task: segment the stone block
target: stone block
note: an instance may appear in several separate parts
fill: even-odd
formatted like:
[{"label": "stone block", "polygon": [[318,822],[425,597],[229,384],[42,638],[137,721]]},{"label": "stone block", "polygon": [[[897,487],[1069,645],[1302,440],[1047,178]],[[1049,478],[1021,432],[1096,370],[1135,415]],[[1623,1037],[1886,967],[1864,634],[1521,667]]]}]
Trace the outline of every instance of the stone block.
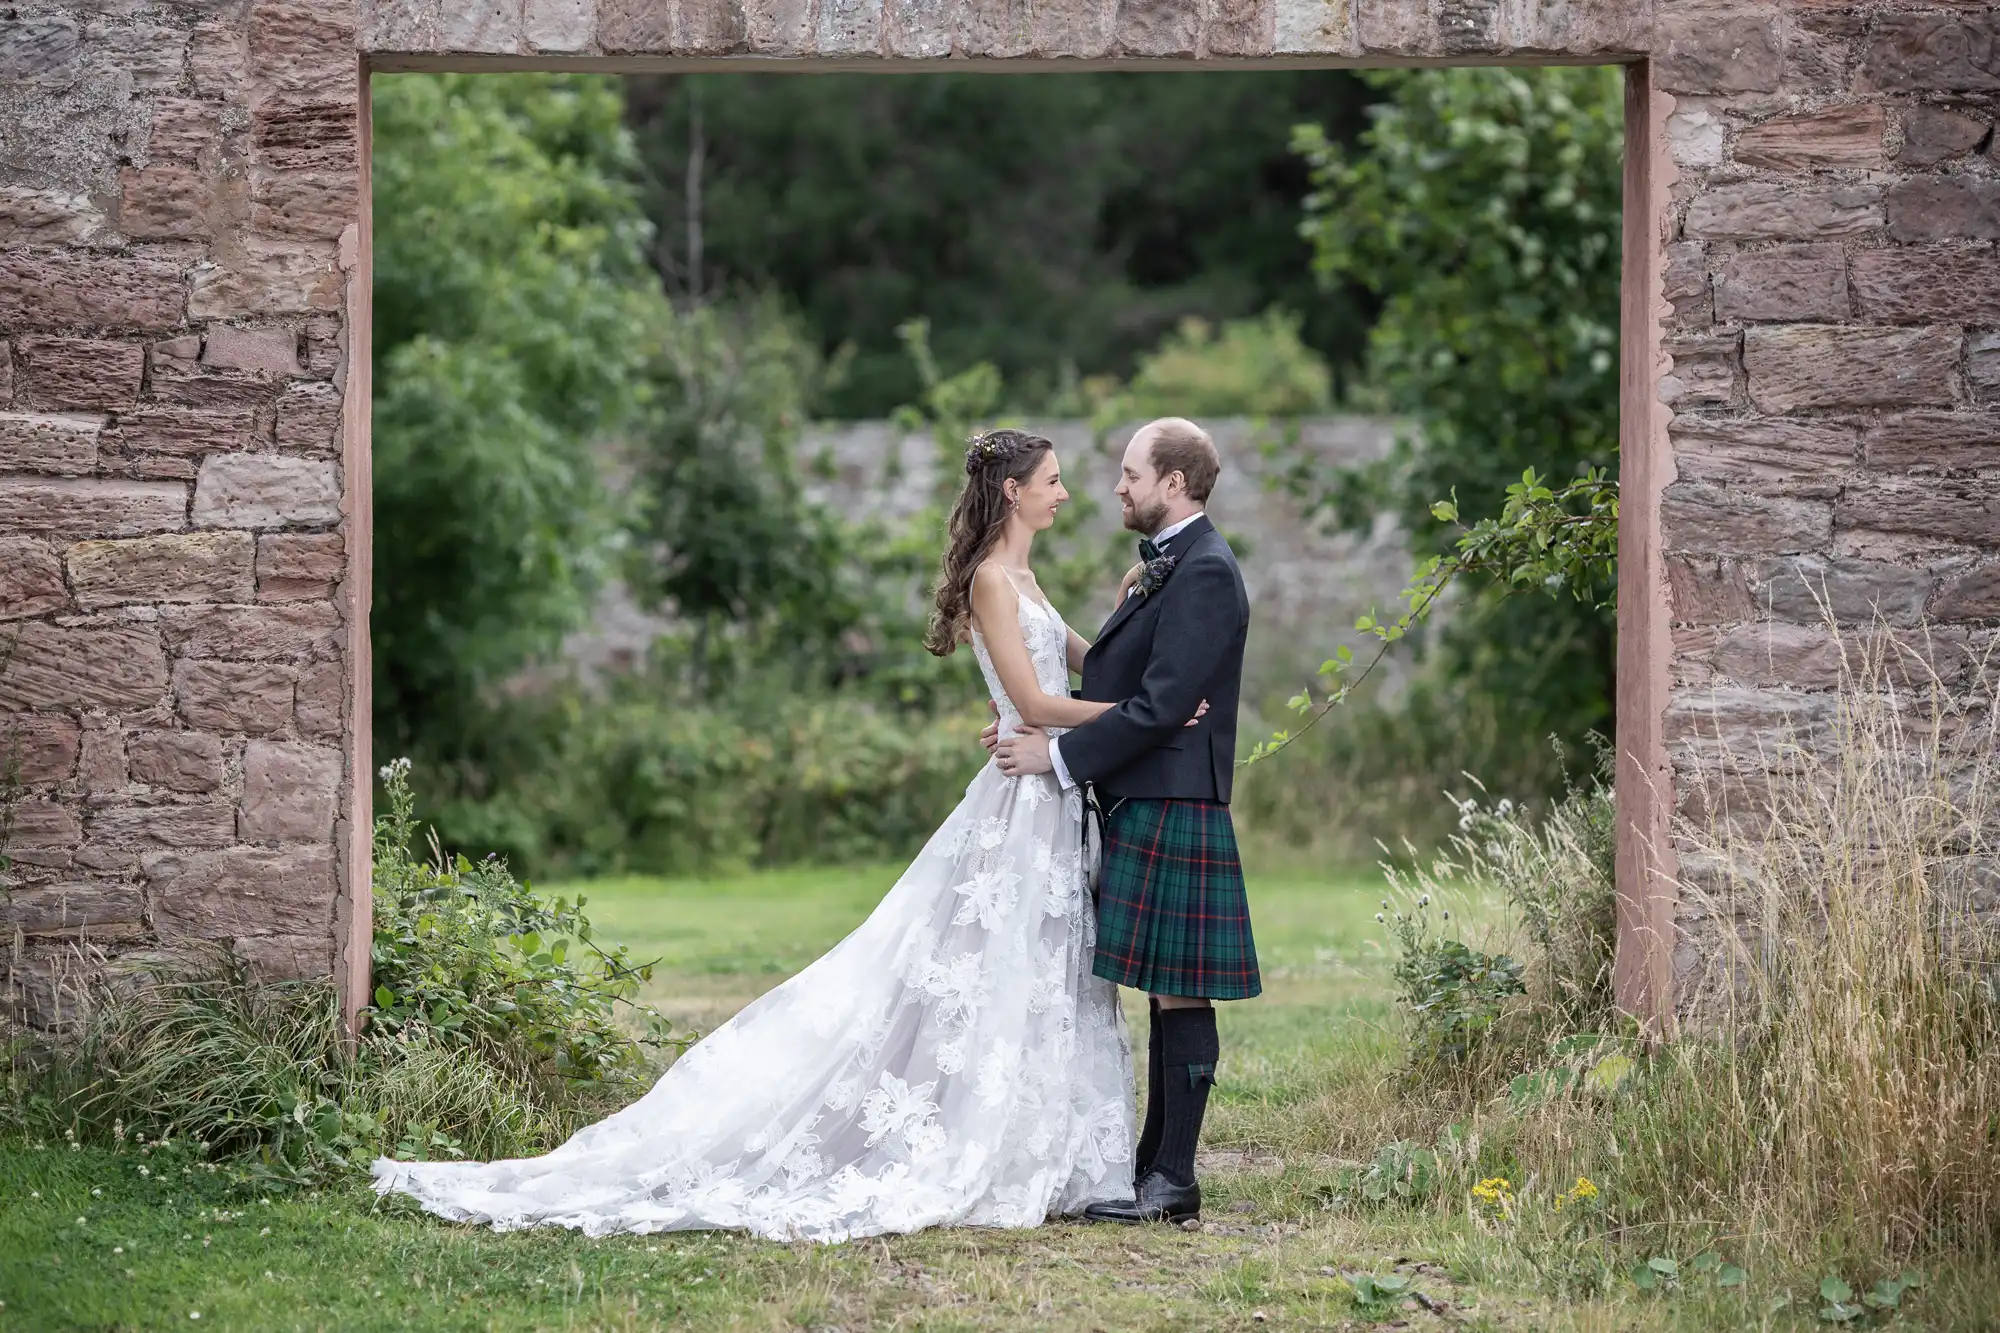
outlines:
[{"label": "stone block", "polygon": [[1840,683],[1843,663],[1840,641],[1832,632],[1820,626],[1771,622],[1740,626],[1723,632],[1719,637],[1711,660],[1720,678],[1742,686],[1786,686],[1805,689],[1832,689]]},{"label": "stone block", "polygon": [[1714,556],[1743,555],[1774,555],[1825,550],[1832,537],[1832,505],[1823,502],[1799,498],[1767,496],[1700,483],[1677,482],[1666,489],[1661,506],[1663,544],[1667,550]]},{"label": "stone block", "polygon": [[1932,612],[1933,619],[1940,621],[2000,621],[2000,561],[1993,561],[1962,571],[1946,582]]},{"label": "stone block", "polygon": [[1849,317],[1848,288],[1845,257],[1837,244],[1817,244],[1738,253],[1725,260],[1714,276],[1715,313],[1718,319],[1736,321],[1840,321]]},{"label": "stone block", "polygon": [[60,561],[54,549],[44,542],[22,537],[0,536],[0,620],[19,619],[61,609],[68,604],[68,593],[64,583]]},{"label": "stone block", "polygon": [[1354,17],[1355,0],[1278,0],[1275,6],[1274,51],[1279,54],[1354,53],[1359,49]]},{"label": "stone block", "polygon": [[303,383],[290,386],[278,401],[276,416],[276,441],[281,449],[323,457],[331,457],[339,451],[342,396],[333,385],[322,383]]},{"label": "stone block", "polygon": [[337,797],[343,771],[343,757],[337,748],[289,742],[250,741],[244,753],[244,788],[238,823],[239,837],[248,842],[328,842],[333,831]]},{"label": "stone block", "polygon": [[1670,154],[1676,164],[1688,168],[1703,168],[1719,166],[1724,158],[1725,124],[1707,108],[1694,105],[1679,108],[1667,118],[1666,131]]},{"label": "stone block", "polygon": [[98,708],[115,711],[143,710],[158,705],[165,696],[168,680],[167,663],[157,631],[151,626],[137,625],[112,629],[79,628],[29,621],[20,626],[7,672],[0,674],[0,707],[15,709]]},{"label": "stone block", "polygon": [[970,58],[1012,59],[1026,55],[1033,48],[1028,0],[995,0],[961,5],[945,0],[886,0],[882,8],[881,31],[884,52],[904,59],[936,59],[952,53],[955,47],[959,55]]},{"label": "stone block", "polygon": [[174,731],[142,731],[131,734],[126,741],[130,779],[134,782],[178,793],[200,794],[220,790],[224,780],[224,758],[220,738],[196,732]]},{"label": "stone block", "polygon": [[1810,9],[1792,12],[1785,36],[1784,68],[1780,89],[1794,97],[1818,98],[1828,91],[1846,88],[1850,82],[1848,71],[1853,37],[1859,35],[1855,25],[1839,21],[1852,16]]},{"label": "stone block", "polygon": [[1405,4],[1375,0],[1354,0],[1357,10],[1354,22],[1360,51],[1372,54],[1423,54],[1432,48],[1436,35],[1428,4]]},{"label": "stone block", "polygon": [[1881,418],[1871,423],[1865,441],[1865,460],[1871,468],[1966,470],[2000,467],[2000,415],[1978,412],[1919,411]]},{"label": "stone block", "polygon": [[1930,570],[1879,561],[1803,555],[1761,562],[1750,587],[1754,603],[1765,613],[1793,623],[1822,625],[1830,614],[1840,624],[1868,625],[1878,618],[1892,626],[1916,625],[1937,582]]},{"label": "stone block", "polygon": [[261,372],[279,376],[291,376],[301,373],[297,352],[297,334],[292,328],[283,326],[245,329],[223,323],[209,326],[200,357],[200,364],[216,368]]},{"label": "stone block", "polygon": [[307,318],[304,342],[305,348],[304,368],[307,374],[320,378],[332,378],[340,369],[344,360],[345,343],[343,330],[338,317],[330,315],[317,315]]},{"label": "stone block", "polygon": [[85,821],[86,835],[94,845],[108,849],[138,852],[228,847],[235,842],[235,816],[230,806],[215,803],[105,806],[91,810]]},{"label": "stone block", "polygon": [[12,352],[10,342],[0,339],[0,405],[11,405],[15,398],[15,386],[12,362]]},{"label": "stone block", "polygon": [[79,72],[82,32],[76,19],[64,14],[36,14],[31,10],[26,16],[11,8],[5,12],[4,27],[0,27],[0,86],[60,89],[69,86]]},{"label": "stone block", "polygon": [[1987,332],[1967,335],[1966,380],[1977,401],[1990,402],[2000,395],[2000,333]]},{"label": "stone block", "polygon": [[184,659],[174,664],[173,683],[179,715],[192,728],[217,732],[269,735],[283,731],[292,718],[296,669],[285,665]]},{"label": "stone block", "polygon": [[1717,94],[1774,91],[1779,85],[1784,63],[1776,13],[1768,10],[1745,13],[1725,8],[1678,8],[1658,16],[1656,37],[1659,86],[1672,93]]},{"label": "stone block", "polygon": [[0,245],[15,246],[50,245],[98,245],[114,239],[116,234],[104,212],[86,195],[60,190],[37,189],[18,185],[0,185]]},{"label": "stone block", "polygon": [[1906,179],[1891,187],[1887,199],[1887,219],[1891,236],[1904,241],[1972,240],[2000,240],[2000,181],[1963,176]]},{"label": "stone block", "polygon": [[1918,550],[1952,545],[2000,546],[2000,490],[1975,482],[1957,483],[1935,480],[1926,484],[1889,480],[1849,486],[1836,504],[1835,515],[1842,553],[1873,558],[1893,558]]},{"label": "stone block", "polygon": [[117,6],[127,9],[125,14],[105,14],[87,22],[83,41],[91,62],[101,68],[116,69],[122,81],[128,80],[132,91],[147,96],[176,90],[184,73],[189,34],[179,23],[156,21],[163,16],[152,6]]},{"label": "stone block", "polygon": [[58,714],[16,714],[0,716],[0,746],[16,755],[19,763],[18,778],[26,786],[69,781],[76,769],[80,750],[80,728],[72,718]]},{"label": "stone block", "polygon": [[1899,165],[1912,168],[1925,168],[1972,152],[1984,141],[1991,127],[1989,120],[1950,109],[1919,104],[1906,108],[1901,115],[1903,142],[1895,158]]},{"label": "stone block", "polygon": [[68,806],[52,801],[27,800],[17,803],[13,808],[10,846],[18,848],[74,847],[82,838],[82,824],[77,812]]},{"label": "stone block", "polygon": [[1797,325],[1793,326],[1754,326],[1745,332],[1744,362],[1752,401],[1767,412],[1786,412],[1802,408],[1881,407],[1950,403],[1961,338],[1956,328],[1871,329]]},{"label": "stone block", "polygon": [[300,735],[327,738],[342,736],[344,729],[344,711],[346,696],[346,683],[341,665],[335,663],[322,663],[306,668],[299,676],[296,692],[296,725]]},{"label": "stone block", "polygon": [[363,48],[371,52],[434,52],[440,48],[443,0],[364,0],[361,10],[361,30],[359,39]]},{"label": "stone block", "polygon": [[213,455],[203,460],[195,489],[192,517],[195,525],[262,529],[337,522],[339,515],[339,493],[335,464],[272,454]]},{"label": "stone block", "polygon": [[25,936],[82,935],[97,937],[107,928],[126,927],[116,934],[132,934],[143,922],[143,900],[139,885],[112,881],[82,881],[16,889],[0,897],[0,934],[11,939],[16,931]]},{"label": "stone block", "polygon": [[275,605],[175,607],[164,608],[160,624],[169,648],[173,653],[218,661],[329,660],[334,656],[342,619],[337,608],[326,602],[298,602]]},{"label": "stone block", "polygon": [[191,163],[212,159],[222,148],[221,108],[213,102],[179,98],[161,98],[155,101],[153,117],[147,136],[147,157],[150,162],[169,162]]},{"label": "stone block", "polygon": [[1713,188],[1696,196],[1689,205],[1683,228],[1686,237],[1697,239],[1784,240],[1814,240],[1859,234],[1882,227],[1885,221],[1881,187],[1873,185],[1804,187],[1765,181],[1754,181]]},{"label": "stone block", "polygon": [[1857,76],[1857,86],[1866,91],[1917,92],[1986,92],[2000,89],[2000,16],[1988,7],[1964,13],[1881,13],[1862,51]]},{"label": "stone block", "polygon": [[123,734],[113,721],[90,717],[85,719],[82,729],[77,779],[85,793],[93,798],[122,794],[129,783]]},{"label": "stone block", "polygon": [[336,955],[331,937],[325,930],[310,934],[245,936],[232,941],[232,951],[266,978],[279,980],[327,977],[333,972]]},{"label": "stone block", "polygon": [[798,54],[812,50],[815,31],[812,0],[744,0],[746,37],[751,50],[759,54],[776,55]]},{"label": "stone block", "polygon": [[[442,8],[439,35],[441,50],[458,53],[514,54],[519,50],[522,36],[523,0],[455,0]],[[683,7],[701,0],[679,0]]]},{"label": "stone block", "polygon": [[1833,169],[1881,169],[1885,160],[1886,115],[1879,103],[1860,103],[1834,106],[1815,112],[1779,117],[1748,128],[1737,136],[1733,156],[1740,165],[1784,170]]},{"label": "stone block", "polygon": [[349,5],[334,7],[281,0],[253,0],[248,33],[248,66],[254,90],[260,100],[273,98],[291,102],[355,102],[358,87],[357,32],[349,17],[356,7]]},{"label": "stone block", "polygon": [[231,453],[245,450],[257,442],[257,411],[249,406],[208,409],[150,403],[118,414],[116,432],[127,453],[159,453],[195,459],[213,453]]},{"label": "stone block", "polygon": [[186,525],[187,487],[176,483],[111,480],[91,478],[36,478],[0,476],[0,532],[41,537],[52,541],[74,541],[100,537],[136,536],[183,529]]},{"label": "stone block", "polygon": [[0,325],[16,330],[86,325],[104,329],[166,329],[181,324],[187,300],[177,262],[148,257],[110,256],[79,250],[0,250]]},{"label": "stone block", "polygon": [[680,0],[675,7],[674,48],[677,54],[710,55],[732,54],[746,50],[746,31],[742,0]]},{"label": "stone block", "polygon": [[1717,625],[1749,619],[1753,612],[1745,571],[1736,560],[1707,557],[1669,556],[1665,560],[1673,622],[1694,625]]},{"label": "stone block", "polygon": [[1277,0],[1213,0],[1209,7],[1203,40],[1206,55],[1214,57],[1252,57],[1270,55],[1275,49],[1277,33]]},{"label": "stone block", "polygon": [[15,350],[21,361],[22,396],[33,405],[48,411],[84,410],[105,411],[133,406],[141,392],[145,363],[145,350],[139,344],[79,338],[36,337],[17,340]]},{"label": "stone block", "polygon": [[256,559],[257,596],[261,601],[330,600],[347,569],[343,534],[333,533],[298,535],[259,535]]},{"label": "stone block", "polygon": [[1502,7],[1498,0],[1441,0],[1434,11],[1437,48],[1447,54],[1464,54],[1493,51],[1500,45]]},{"label": "stone block", "polygon": [[197,265],[193,270],[186,310],[192,318],[204,320],[261,315],[294,315],[340,309],[343,283],[331,242],[309,247],[293,242],[247,238],[231,253],[223,254],[219,262]]},{"label": "stone block", "polygon": [[80,605],[87,610],[132,603],[248,601],[253,593],[254,536],[246,531],[184,532],[140,539],[81,542],[66,551],[70,581]]},{"label": "stone block", "polygon": [[1675,323],[1683,324],[1708,324],[1712,316],[1711,290],[1705,250],[1699,243],[1682,242],[1665,247],[1667,264],[1664,283],[1664,296],[1672,303]]},{"label": "stone block", "polygon": [[1650,50],[1652,42],[1653,13],[1647,5],[1599,4],[1576,4],[1566,0],[1516,0],[1499,5],[1500,42],[1504,47],[1525,52],[1559,52],[1567,54],[1623,54]]},{"label": "stone block", "polygon": [[162,360],[156,356],[148,386],[151,404],[212,410],[237,409],[261,410],[273,401],[283,384],[281,379],[267,373],[199,365],[177,360]]},{"label": "stone block", "polygon": [[96,469],[103,424],[101,418],[72,415],[54,415],[0,412],[0,471],[28,471],[67,475],[88,474]]},{"label": "stone block", "polygon": [[1709,690],[1677,692],[1670,702],[1663,722],[1667,743],[1681,752],[1731,757],[1736,763],[1759,769],[1785,745],[1808,744],[1825,733],[1835,711],[1832,697],[1826,694],[1721,686]]},{"label": "stone block", "polygon": [[[251,135],[254,163],[252,175],[253,223],[262,182],[289,175],[322,177],[325,189],[344,187],[351,193],[359,186],[358,120],[352,103],[304,104],[269,102],[257,105],[251,117]],[[274,185],[277,195],[264,194],[263,206],[270,209],[292,193],[290,186]],[[355,207],[350,203],[347,212],[351,215]]]},{"label": "stone block", "polygon": [[1842,472],[1859,461],[1856,429],[1841,423],[1781,418],[1721,417],[1679,414],[1669,423],[1677,473],[1683,480],[1739,483],[1823,481],[1836,490]]},{"label": "stone block", "polygon": [[281,848],[233,847],[216,851],[156,854],[144,860],[154,923],[163,940],[323,933],[330,928],[337,887],[333,849],[328,845]]},{"label": "stone block", "polygon": [[1663,347],[1672,359],[1672,370],[1660,378],[1658,392],[1660,401],[1681,410],[1703,405],[1731,405],[1741,401],[1743,377],[1738,351],[1738,336],[1734,333],[1668,338]]},{"label": "stone block", "polygon": [[[597,40],[603,51],[612,54],[667,54],[672,48],[674,6],[661,0],[598,0]],[[827,20],[827,11],[839,7],[840,0],[831,0],[822,7],[822,28]],[[876,17],[880,12],[880,0],[875,0],[873,8]],[[874,44],[871,39],[868,46],[872,52]]]},{"label": "stone block", "polygon": [[1893,248],[1858,252],[1854,257],[1852,281],[1856,310],[1861,317],[1875,322],[1989,324],[2000,323],[2000,258],[1989,251]]},{"label": "stone block", "polygon": [[525,44],[534,51],[562,53],[584,52],[590,49],[596,29],[596,0],[525,0],[522,31]]},{"label": "stone block", "polygon": [[316,171],[255,169],[251,174],[251,226],[262,235],[328,241],[337,239],[345,228],[357,220],[360,201],[357,172],[349,166]]},{"label": "stone block", "polygon": [[244,102],[248,73],[247,33],[239,15],[233,14],[196,24],[192,31],[188,55],[188,68],[192,89],[196,97],[217,104],[240,105]]},{"label": "stone block", "polygon": [[216,193],[216,182],[211,172],[200,166],[179,162],[167,162],[143,168],[126,168],[119,173],[118,229],[135,240],[186,240],[207,237],[212,231],[207,214]]},{"label": "stone block", "polygon": [[1114,49],[1121,54],[1142,57],[1191,57],[1196,53],[1201,23],[1201,5],[1199,0],[1117,0],[1113,34]]}]

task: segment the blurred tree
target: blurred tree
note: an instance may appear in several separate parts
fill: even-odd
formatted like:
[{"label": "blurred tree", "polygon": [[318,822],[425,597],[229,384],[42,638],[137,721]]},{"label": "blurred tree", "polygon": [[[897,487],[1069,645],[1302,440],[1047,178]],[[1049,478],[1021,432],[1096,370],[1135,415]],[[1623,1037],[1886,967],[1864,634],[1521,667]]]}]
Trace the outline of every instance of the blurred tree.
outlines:
[{"label": "blurred tree", "polygon": [[910,317],[926,318],[939,362],[961,367],[990,361],[1004,377],[1016,407],[1041,408],[1068,377],[1132,374],[1138,358],[1189,315],[1215,322],[1258,315],[1274,305],[1306,313],[1301,336],[1340,373],[1359,359],[1369,303],[1357,286],[1317,294],[1296,215],[1308,187],[1306,164],[1287,150],[1292,125],[1310,118],[1337,141],[1360,130],[1362,107],[1377,94],[1347,71],[1249,73],[869,76],[699,75],[632,79],[629,106],[648,171],[648,207],[659,228],[654,260],[675,293],[696,297],[735,285],[774,290],[799,309],[824,354],[851,343],[853,364],[813,405],[823,416],[879,417],[926,391],[895,332]]},{"label": "blurred tree", "polygon": [[[1300,126],[1295,140],[1314,177],[1302,231],[1314,247],[1316,270],[1336,293],[1358,282],[1382,301],[1368,344],[1368,385],[1383,409],[1411,415],[1421,430],[1378,469],[1298,478],[1306,492],[1348,522],[1365,522],[1385,503],[1397,509],[1425,548],[1444,553],[1459,533],[1431,507],[1456,491],[1458,515],[1469,523],[1500,514],[1508,487],[1531,466],[1558,484],[1593,467],[1616,470],[1622,133],[1621,75],[1608,69],[1392,71],[1363,76],[1384,97],[1356,148],[1313,125]],[[1610,727],[1614,616],[1590,597],[1508,599],[1504,582],[1455,614],[1436,648],[1436,665],[1460,686],[1488,693],[1520,734],[1579,740],[1587,729]]]},{"label": "blurred tree", "polygon": [[385,751],[457,749],[488,687],[548,649],[583,617],[618,530],[589,447],[630,420],[637,405],[647,320],[663,304],[646,260],[650,240],[632,180],[634,159],[615,80],[564,76],[391,76],[373,83],[375,154],[374,426],[375,592],[372,619],[376,732]]}]

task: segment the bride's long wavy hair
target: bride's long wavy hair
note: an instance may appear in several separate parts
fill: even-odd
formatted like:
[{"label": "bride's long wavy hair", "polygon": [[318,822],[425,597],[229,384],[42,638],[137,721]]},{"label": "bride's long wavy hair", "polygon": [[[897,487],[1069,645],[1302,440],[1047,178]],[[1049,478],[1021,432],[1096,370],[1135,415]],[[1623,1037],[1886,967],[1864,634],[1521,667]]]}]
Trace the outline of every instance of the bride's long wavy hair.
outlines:
[{"label": "bride's long wavy hair", "polygon": [[934,610],[925,638],[925,647],[935,655],[948,656],[967,635],[970,617],[970,593],[974,572],[991,551],[1010,512],[1004,483],[1011,479],[1025,485],[1054,447],[1050,440],[1017,430],[1000,429],[973,436],[965,454],[966,483],[949,516],[947,545],[934,591]]}]

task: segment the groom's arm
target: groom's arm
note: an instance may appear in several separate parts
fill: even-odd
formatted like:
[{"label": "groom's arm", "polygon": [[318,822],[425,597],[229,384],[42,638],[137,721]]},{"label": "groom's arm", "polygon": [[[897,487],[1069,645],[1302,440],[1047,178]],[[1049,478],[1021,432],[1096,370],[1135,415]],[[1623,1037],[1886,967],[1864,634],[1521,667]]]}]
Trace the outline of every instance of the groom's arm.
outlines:
[{"label": "groom's arm", "polygon": [[1225,559],[1206,558],[1188,562],[1171,575],[1156,595],[1163,599],[1148,662],[1138,692],[1093,720],[1070,730],[1060,738],[1057,753],[1060,765],[1074,782],[1099,781],[1171,738],[1197,713],[1206,685],[1230,648],[1238,614],[1235,578]]}]

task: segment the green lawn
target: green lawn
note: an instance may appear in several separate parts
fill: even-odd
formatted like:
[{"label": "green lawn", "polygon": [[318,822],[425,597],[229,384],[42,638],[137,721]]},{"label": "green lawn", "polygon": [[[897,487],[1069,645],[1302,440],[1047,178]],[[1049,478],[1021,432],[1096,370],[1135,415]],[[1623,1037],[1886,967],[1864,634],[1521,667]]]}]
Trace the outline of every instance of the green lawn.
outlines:
[{"label": "green lawn", "polygon": [[[120,1152],[0,1143],[0,1329],[695,1329],[1126,1330],[1413,1327],[1597,1330],[1810,1327],[1810,1314],[1771,1317],[1768,1291],[1665,1302],[1632,1291],[1564,1305],[1502,1239],[1465,1216],[1355,1214],[1325,1206],[1340,1168],[1394,1134],[1394,1061],[1373,879],[1292,876],[1253,876],[1253,912],[1268,985],[1264,998],[1223,1007],[1224,1068],[1203,1166],[1208,1207],[1200,1230],[1055,1225],[1028,1232],[946,1231],[824,1248],[701,1234],[590,1241],[559,1230],[501,1235],[438,1223],[402,1200],[378,1201],[359,1183],[309,1196],[265,1196],[205,1170]],[[715,880],[621,880],[584,886],[601,933],[661,962],[650,996],[678,1020],[706,1029],[816,955],[857,923],[893,880],[893,869],[769,873]],[[1357,1309],[1349,1275],[1394,1271],[1434,1304]],[[1902,1327],[1981,1327],[1958,1321]]]}]

